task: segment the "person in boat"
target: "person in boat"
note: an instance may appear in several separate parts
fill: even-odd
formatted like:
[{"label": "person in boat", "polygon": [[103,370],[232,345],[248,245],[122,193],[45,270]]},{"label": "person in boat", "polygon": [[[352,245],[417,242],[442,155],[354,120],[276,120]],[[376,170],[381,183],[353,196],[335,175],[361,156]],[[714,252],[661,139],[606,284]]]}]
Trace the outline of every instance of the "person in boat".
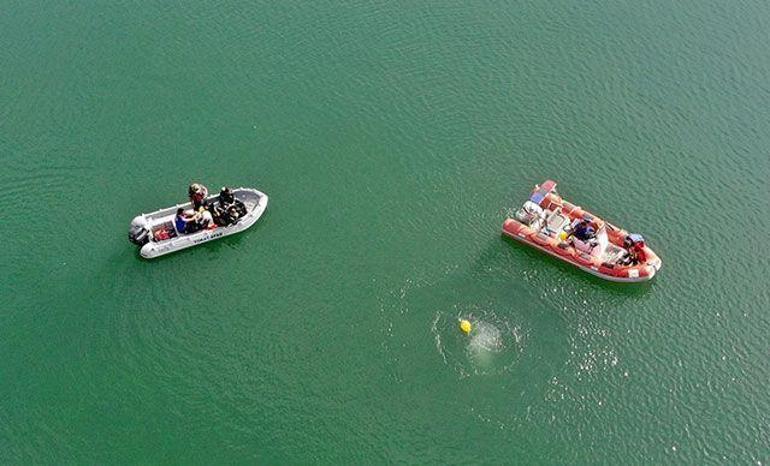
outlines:
[{"label": "person in boat", "polygon": [[211,209],[215,223],[220,226],[226,226],[234,222],[233,220],[228,212],[228,209],[232,204],[234,200],[234,196],[227,186],[220,189],[219,197],[219,201],[211,207]]},{"label": "person in boat", "polygon": [[194,216],[188,216],[185,212],[183,208],[178,208],[176,214],[175,220],[175,224],[177,231],[181,234],[193,233],[199,229],[196,221],[195,220]]},{"label": "person in boat", "polygon": [[219,196],[218,214],[224,224],[227,225],[234,223],[245,214],[245,207],[241,202],[236,199],[234,194],[229,187],[222,187]]},{"label": "person in boat", "polygon": [[207,188],[203,185],[199,183],[192,183],[188,189],[188,194],[194,210],[198,211],[208,194]]},{"label": "person in boat", "polygon": [[212,214],[206,209],[204,204],[202,204],[198,211],[193,212],[193,214],[189,215],[185,213],[184,209],[178,208],[175,220],[176,229],[181,233],[188,234],[209,228],[214,224]]},{"label": "person in boat", "polygon": [[210,228],[214,223],[213,216],[208,202],[204,199],[201,203],[200,207],[196,210],[196,221],[200,228]]},{"label": "person in boat", "polygon": [[596,230],[587,219],[583,219],[576,225],[572,233],[576,238],[584,242],[586,242],[594,238]]},{"label": "person in boat", "polygon": [[645,244],[644,239],[641,235],[635,234],[630,234],[624,240],[624,246],[627,250],[627,254],[623,262],[626,265],[632,265],[643,264],[647,262],[647,255],[645,251]]},{"label": "person in boat", "polygon": [[221,188],[219,198],[220,204],[222,207],[226,207],[232,204],[234,204],[235,200],[235,196],[230,188],[225,186]]}]

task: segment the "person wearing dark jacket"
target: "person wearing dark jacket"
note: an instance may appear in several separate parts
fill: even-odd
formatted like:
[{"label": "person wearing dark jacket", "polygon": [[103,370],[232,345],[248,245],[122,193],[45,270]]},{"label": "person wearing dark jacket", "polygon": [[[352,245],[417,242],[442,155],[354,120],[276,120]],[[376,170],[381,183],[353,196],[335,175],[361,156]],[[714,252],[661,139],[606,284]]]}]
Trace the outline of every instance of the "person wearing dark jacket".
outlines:
[{"label": "person wearing dark jacket", "polygon": [[586,220],[581,220],[576,226],[573,232],[573,235],[580,240],[585,242],[591,239],[595,236],[595,230],[593,226]]}]

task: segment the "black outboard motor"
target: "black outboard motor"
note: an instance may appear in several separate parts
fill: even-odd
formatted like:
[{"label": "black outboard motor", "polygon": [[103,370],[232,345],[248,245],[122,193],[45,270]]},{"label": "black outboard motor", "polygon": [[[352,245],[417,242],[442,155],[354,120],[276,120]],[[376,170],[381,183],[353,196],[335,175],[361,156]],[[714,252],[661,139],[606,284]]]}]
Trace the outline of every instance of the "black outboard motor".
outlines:
[{"label": "black outboard motor", "polygon": [[148,243],[150,239],[149,231],[146,227],[145,220],[140,216],[138,216],[132,220],[129,231],[128,237],[131,242],[139,246],[142,246]]}]

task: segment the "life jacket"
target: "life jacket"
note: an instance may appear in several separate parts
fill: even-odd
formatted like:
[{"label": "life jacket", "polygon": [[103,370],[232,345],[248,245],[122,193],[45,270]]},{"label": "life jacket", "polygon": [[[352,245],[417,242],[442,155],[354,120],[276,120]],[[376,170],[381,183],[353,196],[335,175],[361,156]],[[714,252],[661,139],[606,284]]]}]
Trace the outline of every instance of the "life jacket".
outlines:
[{"label": "life jacket", "polygon": [[208,189],[204,185],[197,183],[192,183],[188,189],[188,193],[190,198],[193,203],[200,203],[208,194]]}]

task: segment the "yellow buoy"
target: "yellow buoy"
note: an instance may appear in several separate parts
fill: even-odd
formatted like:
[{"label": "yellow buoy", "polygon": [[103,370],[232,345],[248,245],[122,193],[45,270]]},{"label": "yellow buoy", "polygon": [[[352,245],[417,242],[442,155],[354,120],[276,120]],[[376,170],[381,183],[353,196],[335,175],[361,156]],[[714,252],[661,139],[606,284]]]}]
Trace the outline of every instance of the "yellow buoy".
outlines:
[{"label": "yellow buoy", "polygon": [[464,332],[466,335],[470,333],[472,329],[472,325],[469,320],[461,319],[460,322],[459,326],[462,332]]},{"label": "yellow buoy", "polygon": [[568,234],[566,232],[562,231],[559,236],[562,241],[566,241]]}]

